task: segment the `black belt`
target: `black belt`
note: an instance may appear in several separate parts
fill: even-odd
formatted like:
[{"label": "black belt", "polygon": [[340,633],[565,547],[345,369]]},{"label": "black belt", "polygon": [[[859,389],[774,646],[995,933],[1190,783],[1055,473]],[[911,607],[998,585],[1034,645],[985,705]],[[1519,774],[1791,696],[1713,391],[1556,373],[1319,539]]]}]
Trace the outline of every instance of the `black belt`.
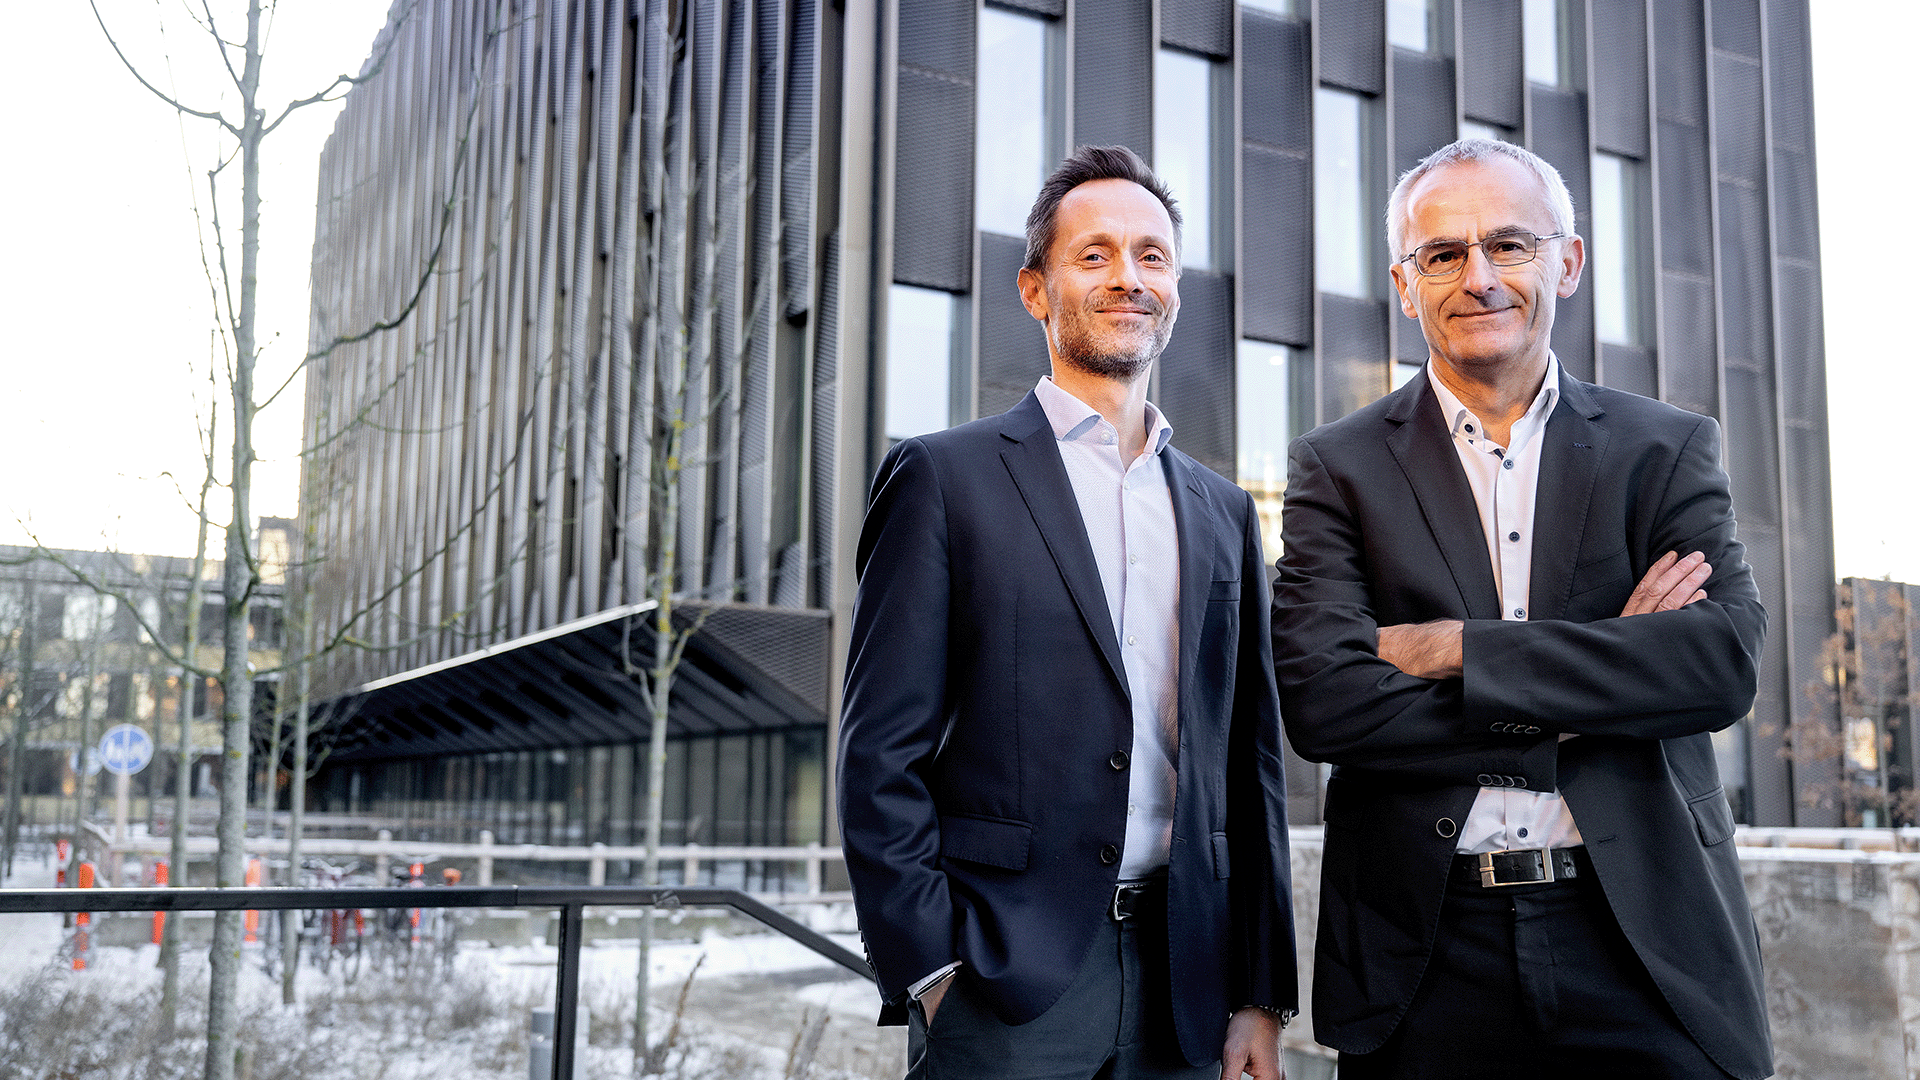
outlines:
[{"label": "black belt", "polygon": [[1473,854],[1457,854],[1453,860],[1453,879],[1455,883],[1487,888],[1546,883],[1580,877],[1580,861],[1575,854],[1585,857],[1583,848],[1562,848],[1558,849],[1515,849]]},{"label": "black belt", "polygon": [[1109,917],[1116,922],[1123,922],[1133,918],[1141,912],[1143,902],[1155,892],[1164,889],[1165,877],[1157,877],[1143,880],[1123,881],[1116,884],[1109,907]]}]

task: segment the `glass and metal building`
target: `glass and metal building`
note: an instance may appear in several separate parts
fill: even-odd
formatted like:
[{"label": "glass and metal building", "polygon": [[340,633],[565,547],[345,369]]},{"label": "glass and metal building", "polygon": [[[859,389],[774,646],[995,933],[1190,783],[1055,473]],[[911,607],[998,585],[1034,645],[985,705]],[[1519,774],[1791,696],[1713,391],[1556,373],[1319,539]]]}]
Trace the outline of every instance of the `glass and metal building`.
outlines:
[{"label": "glass and metal building", "polygon": [[[916,0],[510,3],[500,26],[489,3],[424,0],[394,34],[386,73],[354,91],[324,158],[315,269],[315,344],[391,317],[421,293],[401,329],[336,349],[314,370],[309,399],[319,627],[366,646],[337,652],[321,683],[344,717],[322,789],[332,808],[436,804],[441,815],[573,843],[632,836],[645,725],[628,669],[661,538],[658,406],[687,373],[674,564],[682,591],[717,611],[673,710],[669,840],[833,840],[831,748],[865,482],[891,441],[1011,407],[1048,367],[1044,340],[1015,291],[1025,213],[1042,176],[1076,143],[1126,143],[1170,180],[1187,216],[1181,320],[1151,388],[1184,450],[1254,492],[1274,546],[1289,438],[1385,394],[1424,362],[1424,340],[1392,300],[1381,210],[1397,173],[1459,135],[1495,135],[1531,146],[1567,177],[1591,260],[1586,284],[1561,306],[1554,348],[1576,377],[1662,398],[1721,420],[1743,538],[1773,620],[1753,717],[1721,736],[1723,772],[1740,818],[1762,824],[1837,824],[1838,814],[1795,793],[1843,780],[1836,740],[1788,739],[1792,725],[1836,722],[1808,701],[1835,621],[1806,0]],[[1294,814],[1318,816],[1318,769],[1294,762]]]}]

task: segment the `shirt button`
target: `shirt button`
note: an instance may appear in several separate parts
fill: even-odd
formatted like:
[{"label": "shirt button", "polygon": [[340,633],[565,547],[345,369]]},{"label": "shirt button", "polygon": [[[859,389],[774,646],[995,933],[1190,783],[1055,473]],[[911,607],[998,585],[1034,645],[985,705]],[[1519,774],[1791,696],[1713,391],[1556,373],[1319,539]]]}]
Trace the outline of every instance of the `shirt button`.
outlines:
[{"label": "shirt button", "polygon": [[1129,635],[1127,639],[1127,643],[1130,647],[1137,643],[1137,636]]},{"label": "shirt button", "polygon": [[1136,811],[1136,806],[1130,803],[1127,808],[1127,815],[1130,817],[1134,815]]},{"label": "shirt button", "polygon": [[1516,531],[1508,533],[1508,540],[1511,542],[1517,542],[1520,538],[1520,534]]},{"label": "shirt button", "polygon": [[1505,469],[1510,470],[1514,467],[1514,462],[1510,459],[1504,459],[1501,466]]},{"label": "shirt button", "polygon": [[1128,562],[1130,565],[1137,564],[1138,560],[1137,554],[1130,554],[1128,557]]},{"label": "shirt button", "polygon": [[1465,431],[1471,433],[1475,431],[1475,427],[1471,424],[1467,424],[1463,427]]},{"label": "shirt button", "polygon": [[1524,608],[1516,608],[1514,611],[1515,618],[1520,619],[1524,619],[1526,614]]},{"label": "shirt button", "polygon": [[1108,762],[1112,769],[1116,771],[1120,771],[1124,770],[1128,767],[1130,760],[1129,755],[1124,751],[1115,751],[1110,757]]},{"label": "shirt button", "polygon": [[1112,866],[1120,860],[1120,851],[1114,844],[1106,844],[1099,849],[1099,860],[1103,865]]},{"label": "shirt button", "polygon": [[1526,838],[1529,834],[1526,828],[1523,827],[1518,830],[1517,835],[1521,838]]}]

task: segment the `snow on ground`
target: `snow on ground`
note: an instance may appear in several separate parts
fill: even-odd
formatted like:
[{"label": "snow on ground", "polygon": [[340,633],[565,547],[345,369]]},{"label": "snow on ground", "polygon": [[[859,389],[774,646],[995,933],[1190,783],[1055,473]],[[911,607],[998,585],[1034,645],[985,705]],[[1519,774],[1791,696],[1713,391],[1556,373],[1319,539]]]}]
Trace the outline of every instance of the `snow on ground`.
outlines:
[{"label": "snow on ground", "polygon": [[[505,949],[464,942],[453,965],[411,977],[368,966],[354,983],[303,965],[293,1008],[279,1005],[279,988],[258,963],[259,946],[247,947],[241,982],[242,1044],[252,1047],[254,1080],[441,1080],[519,1080],[527,1075],[528,1012],[552,1004],[559,950],[544,943]],[[772,1080],[786,1075],[790,1056],[811,1030],[818,1048],[810,1076],[823,1079],[898,1076],[904,1050],[899,1029],[874,1029],[877,999],[871,986],[797,943],[739,917],[697,921],[698,936],[662,918],[651,957],[650,1034],[657,1041],[678,1023],[679,1041],[667,1064],[667,1077]],[[156,946],[94,948],[87,972],[73,973],[60,955],[66,935],[59,914],[0,915],[0,1080],[70,1074],[113,1080],[134,1076],[185,1077],[199,1074],[207,962],[204,945],[183,949],[183,1037],[164,1039],[152,1026],[161,977]],[[582,951],[581,994],[589,1038],[581,1080],[630,1075],[636,947],[629,938],[589,943]],[[33,854],[17,865],[12,888],[52,887],[52,865]],[[858,952],[857,935],[837,932],[829,937]],[[143,1062],[154,1057],[178,1064],[146,1073]],[[674,1012],[697,961],[683,1015]],[[72,1071],[81,1059],[95,1063],[88,1071]]]}]

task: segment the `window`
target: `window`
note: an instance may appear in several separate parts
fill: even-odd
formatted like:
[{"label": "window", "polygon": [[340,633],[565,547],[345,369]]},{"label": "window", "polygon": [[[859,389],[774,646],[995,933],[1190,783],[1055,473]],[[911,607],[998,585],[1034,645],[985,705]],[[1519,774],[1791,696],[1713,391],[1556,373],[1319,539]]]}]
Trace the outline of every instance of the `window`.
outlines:
[{"label": "window", "polygon": [[1386,32],[1390,45],[1418,52],[1434,51],[1433,0],[1386,0]]},{"label": "window", "polygon": [[885,398],[885,433],[890,440],[900,440],[949,427],[951,418],[955,298],[944,291],[894,284],[889,295]]},{"label": "window", "polygon": [[1163,48],[1159,53],[1155,88],[1154,167],[1176,200],[1183,213],[1181,267],[1185,268],[1216,268],[1219,262],[1214,243],[1213,187],[1214,65],[1202,56]]},{"label": "window", "polygon": [[1057,114],[1048,85],[1049,23],[1044,20],[988,7],[980,11],[977,86],[975,216],[977,230],[1023,237],[1026,216],[1042,182],[1053,164],[1048,133],[1048,116]]},{"label": "window", "polygon": [[1553,86],[1564,86],[1565,53],[1560,0],[1523,0],[1523,41],[1525,74],[1528,81]]},{"label": "window", "polygon": [[1594,155],[1592,179],[1592,232],[1587,253],[1588,273],[1592,275],[1597,335],[1602,342],[1626,345],[1646,345],[1643,291],[1646,274],[1646,250],[1641,241],[1641,170],[1637,163],[1616,155],[1599,153]]},{"label": "window", "polygon": [[1395,361],[1393,368],[1391,383],[1392,389],[1396,390],[1402,387],[1418,373],[1424,365],[1420,363],[1401,361]]},{"label": "window", "polygon": [[1239,485],[1253,495],[1260,519],[1265,556],[1269,564],[1279,556],[1281,509],[1286,484],[1288,444],[1293,436],[1291,378],[1294,366],[1294,349],[1281,345],[1252,340],[1240,341],[1236,375],[1236,471]]},{"label": "window", "polygon": [[1461,121],[1460,138],[1474,138],[1512,142],[1512,132],[1502,127],[1469,119]]},{"label": "window", "polygon": [[1315,268],[1319,290],[1360,298],[1373,298],[1377,285],[1369,268],[1374,208],[1368,194],[1368,103],[1361,95],[1323,87],[1316,91],[1314,146],[1315,192]]},{"label": "window", "polygon": [[1282,15],[1292,15],[1297,14],[1294,0],[1242,0],[1241,8],[1262,10]]}]

